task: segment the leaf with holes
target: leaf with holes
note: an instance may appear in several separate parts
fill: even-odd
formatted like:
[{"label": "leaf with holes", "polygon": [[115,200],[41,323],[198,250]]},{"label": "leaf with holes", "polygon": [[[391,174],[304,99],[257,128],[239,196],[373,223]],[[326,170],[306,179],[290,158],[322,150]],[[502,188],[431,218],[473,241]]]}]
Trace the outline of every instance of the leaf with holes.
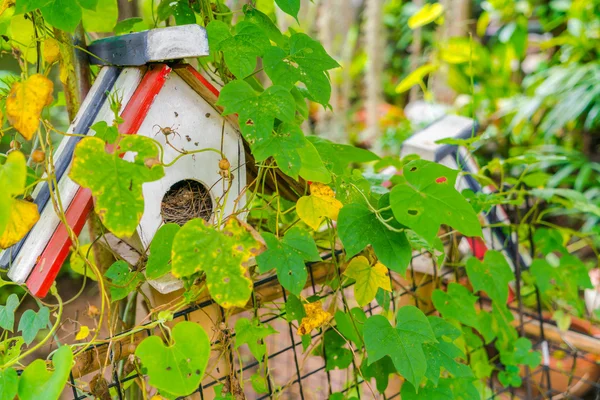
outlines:
[{"label": "leaf with holes", "polygon": [[286,233],[280,242],[275,235],[268,233],[261,234],[266,242],[267,250],[258,256],[256,259],[260,273],[266,272],[276,267],[278,279],[282,286],[295,295],[299,295],[304,287],[308,276],[306,268],[305,261],[317,261],[321,260],[315,243],[313,239],[308,233],[299,228],[292,228]]},{"label": "leaf with holes", "polygon": [[235,348],[238,349],[244,344],[248,345],[251,353],[258,361],[262,362],[266,352],[266,344],[262,341],[270,335],[278,333],[273,327],[267,324],[262,324],[256,319],[250,320],[246,318],[241,318],[236,321],[235,328],[236,335],[235,340]]},{"label": "leaf with holes", "polygon": [[256,25],[247,21],[242,21],[237,24],[232,32],[227,24],[217,20],[213,20],[206,27],[211,51],[219,51],[223,52],[225,62],[232,73],[239,79],[244,79],[255,71],[257,63],[257,57],[262,57],[265,51],[271,47],[269,40],[265,33]]},{"label": "leaf with holes", "polygon": [[171,256],[173,243],[175,236],[180,231],[180,225],[173,223],[162,225],[154,236],[150,245],[150,251],[146,268],[146,279],[157,279],[171,271]]},{"label": "leaf with holes", "polygon": [[299,126],[291,123],[282,123],[267,139],[256,143],[252,148],[252,153],[257,161],[262,161],[272,156],[275,160],[279,169],[292,178],[297,179],[302,166],[302,161],[298,149],[305,145],[306,140],[302,131]]},{"label": "leaf with holes", "polygon": [[275,85],[280,85],[290,89],[299,81],[303,82],[313,100],[326,106],[329,102],[331,91],[331,85],[326,71],[339,67],[339,63],[329,56],[321,44],[303,33],[294,33],[289,40],[289,52],[279,47],[269,47],[265,53],[263,60],[265,67],[265,71]]},{"label": "leaf with holes", "polygon": [[110,279],[109,287],[112,301],[114,302],[125,298],[136,289],[139,283],[143,281],[143,276],[141,272],[135,271],[131,271],[129,265],[126,261],[119,260],[112,264],[105,273],[106,278]]},{"label": "leaf with holes", "polygon": [[31,309],[26,310],[21,317],[18,327],[18,331],[22,332],[22,335],[25,342],[28,346],[33,341],[40,330],[47,328],[49,321],[50,314],[48,308],[43,305],[37,313]]},{"label": "leaf with holes", "polygon": [[45,106],[49,105],[52,101],[53,83],[43,75],[39,74],[31,75],[31,76],[24,81],[14,83],[6,100],[6,113],[9,121],[18,132],[27,140],[31,140],[38,128],[41,113]]},{"label": "leaf with holes", "polygon": [[411,258],[411,249],[404,233],[390,230],[364,204],[354,203],[343,206],[339,214],[338,227],[338,233],[342,242],[344,245],[347,257],[351,257],[363,250],[366,246],[370,244],[378,258],[384,265],[392,270],[403,274],[406,270]]},{"label": "leaf with holes", "polygon": [[246,81],[236,80],[225,85],[220,93],[217,104],[224,107],[223,115],[238,114],[240,122],[240,129],[251,146],[260,145],[262,141],[268,141],[273,130],[275,118],[285,122],[293,122],[295,117],[295,100],[288,90],[280,86],[271,86],[259,95]]},{"label": "leaf with holes", "polygon": [[479,319],[475,307],[478,297],[474,295],[467,289],[461,285],[456,283],[450,283],[447,292],[437,289],[433,292],[432,297],[433,303],[436,309],[441,313],[444,318],[453,318],[466,325],[479,330]]},{"label": "leaf with holes", "polygon": [[48,371],[44,360],[38,359],[29,364],[20,377],[18,392],[20,400],[60,399],[59,398],[66,384],[70,374],[73,360],[73,355],[69,346],[61,346],[54,354],[52,360],[52,364],[54,368],[53,372]]},{"label": "leaf with holes", "polygon": [[250,258],[259,254],[263,249],[262,245],[236,218],[229,218],[221,232],[201,219],[192,219],[183,226],[175,236],[172,249],[172,274],[177,277],[187,277],[197,272],[204,271],[206,275],[207,287],[213,299],[224,308],[239,307],[245,306],[250,297],[252,290],[252,282],[247,276],[247,263]]},{"label": "leaf with holes", "polygon": [[310,227],[315,230],[319,229],[325,219],[337,220],[339,212],[343,205],[339,200],[335,199],[335,194],[330,187],[320,183],[316,182],[310,185],[310,196],[302,196],[297,202],[296,210],[300,219]]},{"label": "leaf with holes", "polygon": [[183,321],[173,327],[171,337],[171,342],[167,347],[159,336],[152,336],[145,339],[138,345],[135,354],[141,361],[143,367],[147,372],[150,384],[160,390],[176,396],[186,396],[197,390],[206,369],[210,355],[210,340],[204,329],[199,325],[193,322]]},{"label": "leaf with holes", "polygon": [[423,347],[424,343],[437,342],[434,333],[426,316],[417,308],[413,306],[404,306],[399,309],[396,316],[396,327],[392,326],[386,318],[380,315],[371,316],[365,323],[364,332],[365,345],[369,358],[369,362],[372,363],[386,356],[390,357],[397,371],[408,381],[417,386],[426,373],[427,365]]},{"label": "leaf with holes", "polygon": [[372,301],[375,297],[379,288],[391,292],[391,287],[390,278],[388,274],[388,269],[382,264],[378,262],[372,267],[367,258],[363,256],[358,256],[351,260],[344,272],[345,275],[355,280],[354,290],[355,298],[360,306],[364,306]]},{"label": "leaf with holes", "polygon": [[[136,135],[126,135],[118,142],[119,150],[112,153],[106,152],[104,140],[93,137],[85,138],[76,146],[71,169],[69,176],[72,180],[82,186],[91,190],[95,200],[94,208],[104,225],[114,234],[119,237],[127,237],[133,235],[138,225],[144,211],[144,201],[142,193],[142,185],[147,182],[156,181],[164,176],[164,169],[162,165],[154,163],[159,155],[159,150],[154,141],[147,137]],[[137,154],[132,162],[126,161],[119,156],[121,152],[131,152]]]},{"label": "leaf with holes", "polygon": [[422,160],[409,162],[404,168],[401,182],[392,189],[390,196],[390,202],[395,218],[402,224],[410,228],[430,243],[434,240],[442,224],[448,225],[467,236],[482,236],[481,225],[476,213],[471,206],[459,192],[454,187],[458,172],[439,164]]},{"label": "leaf with holes", "polygon": [[513,273],[503,253],[499,251],[489,250],[485,254],[483,262],[474,257],[469,258],[466,264],[466,268],[469,279],[473,286],[473,291],[485,291],[491,300],[503,304],[507,303],[509,291],[508,283],[514,279]]},{"label": "leaf with holes", "polygon": [[6,305],[0,305],[0,328],[8,331],[13,332],[14,326],[14,322],[15,312],[19,304],[19,300],[16,294],[12,293],[14,294],[9,295],[6,301]]}]

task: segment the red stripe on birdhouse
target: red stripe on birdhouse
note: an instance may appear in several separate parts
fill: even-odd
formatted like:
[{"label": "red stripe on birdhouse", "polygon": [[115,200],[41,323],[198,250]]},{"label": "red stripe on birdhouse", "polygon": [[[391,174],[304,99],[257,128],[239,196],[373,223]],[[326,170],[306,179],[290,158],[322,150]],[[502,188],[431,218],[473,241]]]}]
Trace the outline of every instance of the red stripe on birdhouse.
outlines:
[{"label": "red stripe on birdhouse", "polygon": [[[124,121],[119,127],[120,134],[136,134],[144,120],[154,100],[162,88],[168,76],[172,69],[167,64],[157,64],[149,68],[121,115]],[[39,258],[27,281],[27,288],[37,297],[45,297],[56,277],[69,252],[72,243],[66,228],[62,223],[57,229]],[[93,206],[93,200],[90,190],[80,187],[66,212],[67,222],[73,231],[75,235],[79,235]]]},{"label": "red stripe on birdhouse", "polygon": [[220,93],[211,83],[194,68],[190,65],[186,65],[186,69],[195,77],[208,89],[216,96],[218,97]]}]

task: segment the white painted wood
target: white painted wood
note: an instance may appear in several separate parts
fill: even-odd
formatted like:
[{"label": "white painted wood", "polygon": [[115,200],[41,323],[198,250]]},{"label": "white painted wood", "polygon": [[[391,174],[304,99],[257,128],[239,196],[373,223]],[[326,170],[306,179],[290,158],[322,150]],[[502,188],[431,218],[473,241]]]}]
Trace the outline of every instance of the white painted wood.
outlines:
[{"label": "white painted wood", "polygon": [[[8,277],[15,283],[24,283],[55,231],[59,224],[60,220],[54,209],[52,201],[49,201],[40,215],[40,219],[34,226],[8,273]],[[118,91],[122,98],[122,107],[126,106],[142,78],[143,74],[141,68],[128,68],[123,70],[117,79],[112,92]],[[68,176],[66,172],[57,186],[64,212],[68,208],[79,187]],[[110,104],[107,100],[98,113],[95,122],[104,121],[110,123],[114,120],[113,113],[110,109]],[[63,144],[67,140],[63,140],[54,159],[59,158],[64,148]],[[78,115],[86,112],[86,107],[90,105],[84,101]],[[91,89],[90,95],[95,88],[95,84]],[[73,124],[67,131],[71,132]],[[88,133],[93,136],[93,130]],[[88,95],[86,99],[92,97]]]},{"label": "white painted wood", "polygon": [[[137,134],[155,138],[164,148],[164,162],[169,163],[182,154],[175,149],[190,151],[212,148],[220,150],[223,131],[223,152],[231,164],[231,170],[234,177],[229,194],[224,194],[228,184],[220,175],[218,166],[220,155],[212,151],[186,155],[178,159],[175,164],[165,169],[165,177],[158,181],[144,184],[143,191],[145,202],[145,209],[138,229],[138,233],[144,248],[148,248],[157,230],[163,223],[161,212],[161,204],[164,194],[177,182],[188,179],[199,181],[210,189],[213,202],[213,209],[217,210],[217,203],[223,204],[223,216],[226,217],[235,211],[236,200],[246,184],[245,157],[241,136],[235,127],[221,117],[219,113],[176,74],[172,74],[155,100]],[[181,288],[180,283],[174,283],[174,278],[166,278],[148,282],[162,294]],[[165,137],[159,130],[167,126],[178,133]],[[236,205],[239,210],[245,206],[245,198],[241,197]],[[124,159],[133,160],[134,154],[126,154]],[[167,145],[167,139],[172,146]]]},{"label": "white painted wood", "polygon": [[206,30],[201,26],[194,24],[155,29],[148,31],[147,48],[147,53],[148,61],[151,62],[208,56],[209,52],[208,40]]}]

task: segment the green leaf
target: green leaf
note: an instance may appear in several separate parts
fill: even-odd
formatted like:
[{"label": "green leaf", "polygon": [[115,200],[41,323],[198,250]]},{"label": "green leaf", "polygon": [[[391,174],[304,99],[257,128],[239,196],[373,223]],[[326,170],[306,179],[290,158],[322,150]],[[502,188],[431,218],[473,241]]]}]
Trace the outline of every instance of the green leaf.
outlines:
[{"label": "green leaf", "polygon": [[455,188],[455,183],[458,172],[442,165],[424,160],[416,160],[407,164],[404,168],[401,182],[392,189],[390,196],[390,201],[394,215],[400,223],[410,228],[429,242],[432,243],[438,232],[441,224],[447,224],[467,236],[482,236],[481,225],[477,216],[473,209],[465,199]]},{"label": "green leaf", "polygon": [[[156,181],[164,176],[164,170],[162,165],[151,162],[158,160],[158,148],[152,139],[138,135],[125,135],[119,142],[119,150],[111,154],[106,152],[105,143],[102,139],[93,137],[85,138],[79,142],[75,149],[72,166],[69,177],[80,186],[91,189],[95,202],[94,208],[104,225],[114,234],[119,237],[127,237],[133,235],[138,225],[144,210],[144,201],[142,193],[142,183]],[[125,161],[119,157],[120,152],[132,152],[137,153],[133,162]],[[153,166],[147,168],[146,163]]]},{"label": "green leaf", "polygon": [[235,26],[233,34],[229,29],[228,25],[220,21],[214,20],[207,25],[207,32],[211,51],[222,51],[227,65],[233,74],[239,79],[244,79],[255,71],[257,63],[257,57],[262,57],[265,51],[271,47],[269,39],[263,31],[259,27],[252,23],[247,21],[241,21]]},{"label": "green leaf", "polygon": [[356,307],[351,309],[349,313],[345,313],[341,311],[337,311],[335,315],[336,327],[343,336],[354,343],[360,349],[363,345],[363,338],[364,324],[367,319],[366,315],[362,308]]},{"label": "green leaf", "polygon": [[42,306],[37,313],[31,309],[26,310],[21,317],[18,327],[18,331],[22,332],[22,335],[25,342],[28,345],[34,340],[40,330],[46,328],[48,324],[50,315],[48,307]]},{"label": "green leaf", "polygon": [[275,1],[278,6],[282,11],[298,20],[298,13],[300,9],[300,0],[275,0]]},{"label": "green leaf", "polygon": [[269,392],[269,389],[267,380],[257,372],[250,377],[252,387],[254,391],[260,394],[267,393]]},{"label": "green leaf", "polygon": [[347,169],[349,164],[354,163],[364,163],[379,160],[380,157],[368,150],[349,145],[335,143],[323,138],[315,136],[307,136],[306,138],[314,145],[325,164],[328,170],[337,175],[342,175]]},{"label": "green leaf", "polygon": [[520,387],[522,384],[522,380],[520,376],[520,370],[517,366],[511,365],[505,366],[505,370],[498,372],[498,378],[501,384],[506,387],[509,386],[516,387]]},{"label": "green leaf", "polygon": [[353,359],[352,351],[344,347],[346,343],[343,337],[339,333],[332,329],[330,329],[325,332],[324,345],[324,354],[326,362],[326,369],[328,372],[337,368],[343,370],[349,367]]},{"label": "green leaf", "polygon": [[98,0],[98,6],[94,9],[82,9],[82,22],[84,27],[87,32],[112,32],[118,20],[118,7],[117,0]]},{"label": "green leaf", "polygon": [[428,382],[417,394],[416,385],[410,383],[402,385],[401,392],[401,396],[402,400],[419,400],[423,399],[432,400],[455,400],[455,398],[449,384],[446,380],[442,380],[438,385],[434,386],[436,384]]},{"label": "green leaf", "polygon": [[267,336],[278,333],[273,327],[267,324],[262,324],[256,319],[250,320],[246,318],[241,318],[236,321],[235,328],[236,335],[235,342],[235,348],[239,349],[242,345],[247,344],[252,354],[261,363],[266,353],[266,345],[263,341]]},{"label": "green leaf", "polygon": [[18,337],[9,338],[0,343],[0,360],[3,364],[12,363],[12,361],[17,359],[21,353],[21,349],[24,345],[24,341],[22,337],[18,336]]},{"label": "green leaf", "polygon": [[100,0],[77,0],[78,4],[84,9],[91,10],[93,11],[97,9],[98,5],[98,4]]},{"label": "green leaf", "polygon": [[390,278],[388,274],[388,269],[382,264],[378,262],[372,267],[367,258],[363,256],[359,256],[352,259],[344,272],[345,275],[355,280],[354,290],[354,294],[357,302],[360,306],[364,306],[368,304],[374,299],[379,288],[392,292]]},{"label": "green leaf", "polygon": [[501,251],[490,250],[485,253],[483,262],[474,257],[468,259],[466,265],[467,274],[472,285],[474,291],[485,291],[492,301],[505,305],[508,299],[509,290],[508,283],[514,279],[513,273],[505,257]]},{"label": "green leaf", "polygon": [[294,33],[289,40],[289,53],[279,47],[269,47],[265,53],[263,59],[265,71],[274,84],[291,89],[299,81],[303,82],[312,99],[320,104],[328,105],[331,93],[331,85],[326,71],[340,66],[331,56],[329,56],[321,44],[303,33]]},{"label": "green leaf", "polygon": [[18,393],[21,400],[58,400],[70,375],[73,359],[73,355],[69,346],[61,346],[53,355],[52,362],[55,371],[49,372],[46,368],[46,361],[38,359],[29,364],[22,374],[19,381]]},{"label": "green leaf", "polygon": [[298,297],[292,294],[290,294],[285,304],[285,317],[288,322],[296,321],[299,322],[306,316],[306,312],[302,303]]},{"label": "green leaf", "polygon": [[148,374],[150,385],[160,390],[176,396],[186,396],[197,390],[206,369],[210,355],[210,340],[204,329],[199,325],[193,322],[183,321],[173,327],[170,346],[166,346],[159,336],[151,336],[143,340],[136,349],[135,354],[141,361]]},{"label": "green leaf", "polygon": [[120,260],[112,264],[105,273],[105,277],[111,280],[109,288],[110,288],[111,300],[114,302],[125,298],[136,289],[139,283],[143,281],[143,275],[137,271],[132,272],[127,262]]},{"label": "green leaf", "polygon": [[100,121],[91,126],[91,129],[95,131],[94,137],[100,138],[106,142],[113,144],[118,138],[119,134],[117,126],[113,125],[108,125],[107,121]]},{"label": "green leaf", "polygon": [[396,369],[406,380],[417,386],[425,375],[427,366],[424,352],[422,347],[423,343],[436,342],[434,334],[427,318],[418,308],[411,306],[404,306],[398,310],[396,317],[397,322],[395,329],[384,316],[378,315],[372,316],[365,322],[364,335],[365,344],[370,364],[386,356],[390,356]]},{"label": "green leaf", "polygon": [[239,114],[240,128],[244,136],[251,146],[259,145],[261,141],[265,141],[270,138],[276,118],[284,122],[293,122],[295,111],[295,102],[293,96],[284,88],[280,86],[272,86],[259,94],[245,81],[236,80],[229,83],[221,90],[217,104],[224,107],[223,115]]},{"label": "green leaf", "polygon": [[411,249],[404,233],[400,232],[391,231],[378,220],[376,215],[369,210],[365,205],[356,203],[346,205],[340,210],[338,221],[338,233],[341,240],[344,245],[347,257],[351,257],[363,250],[369,243],[373,248],[379,260],[387,267],[394,271],[401,273],[405,272],[411,258]]},{"label": "green leaf", "polygon": [[275,160],[280,170],[291,177],[297,179],[302,166],[302,161],[298,149],[305,145],[306,140],[302,131],[299,126],[291,123],[283,123],[278,126],[276,131],[272,132],[267,139],[259,142],[252,147],[252,153],[257,161],[262,161],[272,156]]},{"label": "green leaf", "polygon": [[174,223],[171,223],[161,226],[153,237],[146,267],[146,279],[157,279],[171,271],[171,255],[173,243],[175,236],[180,231],[180,226]]},{"label": "green leaf", "polygon": [[120,21],[115,25],[114,30],[115,35],[126,34],[134,32],[145,30],[148,28],[146,24],[142,18],[136,17],[124,19]]},{"label": "green leaf", "polygon": [[260,273],[266,272],[276,267],[279,282],[286,289],[295,295],[299,296],[305,285],[308,275],[304,261],[317,261],[321,260],[315,242],[308,232],[296,227],[291,229],[286,233],[280,242],[276,236],[266,232],[262,234],[267,246],[267,250],[258,256],[256,259]]},{"label": "green leaf", "polygon": [[15,312],[19,304],[19,300],[16,294],[13,293],[8,297],[5,305],[0,305],[0,327],[13,333],[14,326],[14,322]]},{"label": "green leaf", "polygon": [[508,365],[527,365],[532,369],[537,367],[541,362],[541,353],[537,351],[532,351],[532,345],[530,340],[524,337],[519,337],[514,343],[512,352],[504,352],[500,354],[500,359],[503,364]]},{"label": "green leaf", "polygon": [[162,0],[157,9],[158,20],[163,21],[172,16],[174,17],[177,25],[195,24],[196,20],[196,17],[187,0]]},{"label": "green leaf", "polygon": [[418,28],[433,22],[443,15],[444,11],[443,5],[439,3],[427,3],[408,19],[408,24],[409,28],[414,29]]},{"label": "green leaf", "polygon": [[[461,365],[454,359],[459,358],[465,358],[463,352],[451,341],[461,335],[460,331],[448,322],[438,317],[430,316],[428,318],[438,343],[427,343],[422,346],[427,360],[427,364],[426,377],[437,387],[440,376],[440,370],[442,367],[453,375],[459,375],[461,372]],[[445,340],[447,336],[451,340]]]},{"label": "green leaf", "polygon": [[466,325],[479,330],[479,319],[475,307],[478,297],[474,295],[467,289],[461,285],[456,283],[450,283],[446,292],[437,289],[433,292],[432,297],[433,303],[436,309],[441,313],[444,318],[453,318]]},{"label": "green leaf", "polygon": [[82,9],[76,0],[48,0],[39,5],[39,8],[46,22],[51,25],[59,29],[64,30],[69,32],[73,32],[81,20],[82,16]]},{"label": "green leaf", "polygon": [[0,370],[0,400],[14,400],[17,394],[18,388],[18,375],[15,369],[11,368],[8,368],[4,370]]},{"label": "green leaf", "polygon": [[0,192],[0,235],[4,232],[10,220],[11,208],[14,196],[21,194],[24,190],[27,176],[27,168],[25,156],[19,151],[13,151],[7,156],[5,162],[0,167],[0,185],[3,189]]},{"label": "green leaf", "polygon": [[297,149],[300,156],[302,165],[299,172],[299,175],[308,181],[324,183],[328,183],[332,181],[331,175],[325,166],[319,154],[313,144],[306,140],[303,147]]},{"label": "green leaf", "polygon": [[263,30],[268,37],[270,41],[274,42],[277,46],[281,47],[285,47],[289,40],[288,38],[281,33],[279,29],[271,19],[264,13],[260,11],[256,8],[250,7],[245,8],[245,18],[244,20],[252,23],[256,25]]},{"label": "green leaf", "polygon": [[372,363],[367,359],[361,366],[361,370],[365,379],[375,378],[376,382],[376,388],[380,393],[384,393],[388,386],[390,374],[395,374],[396,370],[392,361],[389,356],[387,356],[377,361]]},{"label": "green leaf", "polygon": [[250,257],[259,253],[260,243],[234,218],[229,218],[222,231],[217,230],[212,226],[207,225],[203,219],[193,219],[187,222],[175,236],[172,251],[172,273],[177,277],[186,277],[203,270],[206,275],[207,287],[213,299],[220,305],[225,308],[245,306],[250,297],[252,290],[252,282],[247,276],[247,263]]}]

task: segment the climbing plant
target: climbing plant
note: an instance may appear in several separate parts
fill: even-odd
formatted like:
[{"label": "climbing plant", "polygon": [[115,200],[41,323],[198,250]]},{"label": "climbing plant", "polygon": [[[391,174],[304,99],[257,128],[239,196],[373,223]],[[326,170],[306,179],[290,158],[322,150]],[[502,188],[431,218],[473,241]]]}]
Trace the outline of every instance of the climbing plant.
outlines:
[{"label": "climbing plant", "polygon": [[[9,295],[0,309],[0,399],[58,399],[74,362],[92,346],[104,342],[100,327],[115,335],[128,326],[121,339],[143,331],[155,333],[136,345],[131,368],[117,368],[122,377],[137,371],[149,378],[134,380],[140,391],[168,398],[189,395],[211,371],[211,351],[222,359],[246,345],[260,366],[251,377],[233,368],[236,380],[260,393],[273,384],[264,339],[278,332],[256,317],[230,320],[236,308],[262,306],[253,300],[253,281],[261,274],[273,274],[286,291],[285,318],[295,324],[305,350],[326,358],[327,370],[357,367],[352,381],[367,381],[374,397],[386,390],[390,379],[403,379],[402,398],[478,399],[489,394],[485,383],[494,374],[504,386],[521,386],[523,367],[537,368],[542,356],[515,329],[509,303],[516,276],[503,251],[489,250],[483,259],[456,259],[445,237],[482,238],[482,219],[477,215],[499,205],[523,205],[526,196],[539,197],[526,178],[545,157],[532,155],[497,162],[471,178],[498,189],[492,194],[461,193],[455,189],[458,171],[414,156],[383,159],[368,150],[308,135],[309,102],[328,110],[331,93],[329,71],[341,67],[314,38],[294,26],[282,33],[272,19],[273,9],[252,3],[230,10],[221,0],[165,0],[150,4],[153,18],[116,21],[101,0],[5,0],[0,10],[2,44],[20,64],[21,75],[4,78],[1,93],[3,137],[9,139],[9,150],[0,156],[0,245],[5,249],[21,239],[40,217],[29,197],[38,182],[56,182],[53,153],[57,140],[66,138],[56,114],[65,103],[65,94],[52,84],[56,73],[68,92],[74,65],[69,53],[76,45],[67,38],[82,22],[85,29],[125,33],[166,24],[198,23],[206,27],[211,54],[197,65],[220,90],[217,105],[223,116],[237,116],[241,133],[254,157],[257,174],[243,191],[246,201],[229,215],[224,215],[224,200],[219,198],[212,220],[192,219],[182,225],[162,225],[142,262],[134,266],[122,259],[103,269],[89,245],[82,244],[72,232],[71,267],[99,284],[101,307],[87,310],[98,321],[95,327],[81,326],[73,344],[62,344],[44,360],[25,361],[57,337],[66,301],[53,286],[49,297],[20,314],[30,294],[22,290]],[[151,137],[119,134],[121,106],[117,96],[110,99],[115,118],[112,125],[95,124],[96,137],[84,137],[76,147],[69,178],[94,194],[95,212],[106,230],[123,239],[134,234],[144,211],[143,184],[160,179],[170,167],[163,159],[164,148]],[[570,301],[561,312],[582,309],[576,291],[591,286],[583,264],[566,253],[556,256],[548,243],[558,243],[561,250],[570,237],[543,222],[543,214],[531,212],[506,229],[508,233],[521,230],[534,234],[539,253],[526,283],[547,292],[564,290]],[[415,251],[430,255],[434,268],[448,267],[466,271],[468,284],[461,280],[443,285],[437,280],[431,298],[436,311],[428,313],[413,305],[389,308],[391,294],[400,290],[390,278],[390,272],[405,276]],[[119,305],[130,308],[146,279],[158,279],[170,273],[184,282],[184,293],[174,302],[150,307],[151,314],[139,325],[125,321]],[[189,321],[174,323],[173,315],[208,295],[224,310],[221,321],[214,321],[221,340],[211,344],[211,328]],[[302,294],[308,280],[307,262],[320,262],[327,255],[330,280],[323,283],[337,301],[326,302]],[[300,7],[300,0],[275,0],[276,6],[296,20]],[[444,13],[437,7],[417,15],[410,24],[427,24]],[[219,165],[206,166],[220,171],[225,182],[236,173],[222,153]],[[519,178],[494,183],[490,171],[519,170]],[[294,201],[281,195],[281,186],[292,182],[303,190]],[[53,190],[51,198],[62,223],[66,222],[59,191]],[[232,385],[219,385],[215,391],[220,398],[231,398]],[[368,316],[360,307],[377,302],[382,311]],[[121,158],[115,148],[136,154],[131,162]],[[390,166],[398,172],[390,177],[378,172]],[[331,398],[352,398],[356,393],[351,390]],[[343,289],[353,283],[353,299]],[[266,181],[276,182],[273,190],[265,190]],[[558,271],[557,264],[573,267]],[[2,279],[1,286],[15,285]],[[487,356],[492,346],[497,355]]]}]

